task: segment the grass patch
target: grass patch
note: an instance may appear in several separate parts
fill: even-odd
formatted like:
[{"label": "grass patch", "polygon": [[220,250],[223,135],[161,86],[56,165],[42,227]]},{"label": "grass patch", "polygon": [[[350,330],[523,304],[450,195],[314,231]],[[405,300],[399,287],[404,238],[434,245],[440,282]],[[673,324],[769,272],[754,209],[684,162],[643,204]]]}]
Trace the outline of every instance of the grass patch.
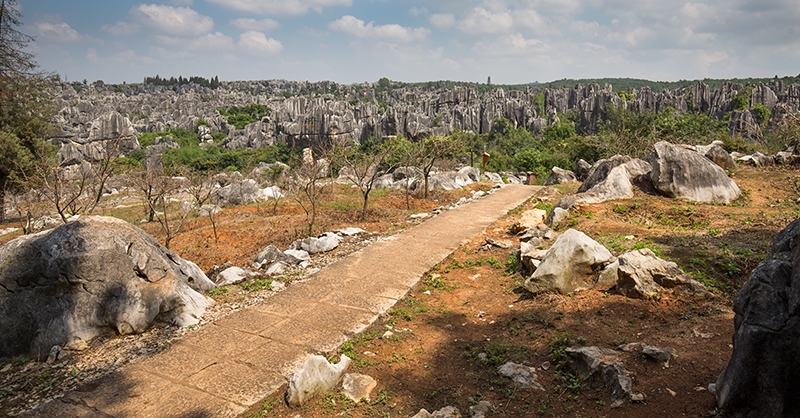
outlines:
[{"label": "grass patch", "polygon": [[254,292],[264,290],[272,290],[272,279],[266,278],[257,278],[253,280],[243,284],[242,289],[249,292]]}]

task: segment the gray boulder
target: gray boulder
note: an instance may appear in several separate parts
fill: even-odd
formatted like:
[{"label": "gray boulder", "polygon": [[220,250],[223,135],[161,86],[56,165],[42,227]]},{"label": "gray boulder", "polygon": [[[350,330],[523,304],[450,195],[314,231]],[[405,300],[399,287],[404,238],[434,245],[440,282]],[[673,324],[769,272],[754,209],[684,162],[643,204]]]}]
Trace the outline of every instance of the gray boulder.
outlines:
[{"label": "gray boulder", "polygon": [[613,350],[596,347],[567,347],[565,351],[569,365],[579,378],[585,381],[593,377],[601,380],[606,388],[610,390],[613,399],[618,402],[623,402],[628,400],[632,397],[631,380],[619,358],[619,353]]},{"label": "gray boulder", "polygon": [[311,237],[299,240],[292,243],[289,248],[293,250],[303,250],[312,255],[318,253],[327,252],[337,248],[342,239],[339,235],[331,232],[328,232],[319,237]]},{"label": "gray boulder", "polygon": [[558,167],[553,167],[550,176],[545,180],[544,185],[547,186],[557,184],[563,184],[576,181],[576,175],[571,171],[562,169]]},{"label": "gray boulder", "polygon": [[216,281],[217,286],[225,286],[240,283],[247,279],[250,275],[247,271],[239,267],[233,266],[224,270],[218,274]]},{"label": "gray boulder", "polygon": [[509,362],[502,365],[498,370],[501,375],[511,379],[515,386],[522,388],[532,388],[540,390],[545,390],[543,386],[538,381],[538,377],[535,373],[535,369],[531,367],[511,362]]},{"label": "gray boulder", "polygon": [[492,172],[484,172],[483,177],[484,178],[493,183],[502,184],[504,183],[500,174]]},{"label": "gray boulder", "polygon": [[800,220],[796,220],[778,234],[765,260],[757,266],[734,300],[734,322],[733,351],[729,363],[716,381],[716,394],[718,409],[725,417],[781,417],[800,416],[800,397],[797,390],[800,385],[800,320],[798,312],[798,304],[800,300],[800,275],[797,270],[800,262]]},{"label": "gray boulder", "polygon": [[212,192],[212,201],[219,206],[240,205],[255,202],[259,200],[259,196],[264,193],[254,179],[245,179],[240,181],[235,180],[223,187],[216,189]]},{"label": "gray boulder", "polygon": [[276,262],[281,262],[290,265],[295,265],[302,261],[293,256],[286,254],[273,245],[269,245],[257,254],[254,260],[254,264],[261,265],[270,264]]},{"label": "gray boulder", "polygon": [[581,232],[571,228],[558,237],[555,242],[545,255],[544,259],[530,278],[525,281],[524,287],[534,294],[551,291],[566,293],[594,287],[597,282],[599,272],[607,264],[613,261],[613,257],[607,249]]},{"label": "gray boulder", "polygon": [[631,157],[618,155],[616,155],[610,158],[597,161],[591,168],[587,174],[585,179],[577,191],[578,194],[589,190],[606,179],[613,168],[631,161]]},{"label": "gray boulder", "polygon": [[356,373],[345,375],[342,384],[342,393],[354,402],[358,403],[364,400],[369,401],[372,391],[377,385],[377,381],[370,376]]},{"label": "gray boulder", "polygon": [[215,287],[197,266],[158,244],[156,240],[137,227],[116,218],[92,216],[37,234],[23,236],[0,247],[0,330],[0,357],[21,355],[32,356],[46,355],[53,346],[75,344],[103,334],[115,333],[123,335],[144,332],[156,319],[184,326],[196,324],[212,301],[197,291]]},{"label": "gray boulder", "polygon": [[705,286],[684,274],[675,262],[669,262],[659,258],[650,249],[646,248],[622,254],[618,259],[617,266],[610,266],[609,272],[601,275],[604,282],[613,280],[608,276],[615,269],[617,276],[616,287],[619,292],[627,297],[645,299],[652,297],[666,289],[673,289],[683,293],[701,296],[705,296],[709,294]]},{"label": "gray boulder", "polygon": [[751,155],[747,155],[737,158],[736,161],[745,164],[757,167],[762,167],[774,165],[775,161],[774,157],[768,156],[759,152],[757,152]]},{"label": "gray boulder", "polygon": [[477,182],[480,181],[480,169],[479,169],[475,167],[467,166],[458,170],[459,173],[468,176],[473,182]]},{"label": "gray boulder", "polygon": [[581,158],[576,164],[574,172],[577,180],[582,182],[587,179],[593,166]]},{"label": "gray boulder", "polygon": [[701,202],[730,203],[739,197],[741,193],[739,187],[730,179],[722,168],[698,153],[662,141],[655,144],[655,152],[646,158],[652,167],[650,178],[654,187],[665,196]]},{"label": "gray boulder", "polygon": [[710,160],[722,168],[722,169],[731,171],[736,169],[736,164],[732,156],[719,145],[711,145],[708,149],[703,155]]}]

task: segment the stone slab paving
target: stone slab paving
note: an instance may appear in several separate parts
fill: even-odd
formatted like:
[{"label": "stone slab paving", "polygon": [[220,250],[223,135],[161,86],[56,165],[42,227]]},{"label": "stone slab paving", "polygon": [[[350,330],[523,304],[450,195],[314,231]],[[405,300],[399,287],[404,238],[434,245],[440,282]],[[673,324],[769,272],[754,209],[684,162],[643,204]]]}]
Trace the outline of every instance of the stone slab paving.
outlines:
[{"label": "stone slab paving", "polygon": [[508,185],[483,198],[432,218],[419,225],[376,243],[336,262],[301,282],[293,284],[264,303],[237,312],[187,335],[174,343],[165,351],[123,367],[25,415],[33,417],[181,417],[236,417],[265,397],[275,394],[309,354],[329,354],[350,338],[364,330],[405,296],[419,283],[423,274],[508,211],[524,203],[539,188],[519,185]]}]

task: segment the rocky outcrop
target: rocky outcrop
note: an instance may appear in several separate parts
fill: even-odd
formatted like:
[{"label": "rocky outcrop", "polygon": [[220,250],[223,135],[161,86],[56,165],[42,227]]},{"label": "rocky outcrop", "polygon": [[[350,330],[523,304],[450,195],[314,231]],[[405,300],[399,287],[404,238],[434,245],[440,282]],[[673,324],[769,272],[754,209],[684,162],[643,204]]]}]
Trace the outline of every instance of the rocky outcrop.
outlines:
[{"label": "rocky outcrop", "polygon": [[655,144],[655,152],[648,156],[647,160],[653,168],[650,174],[652,184],[658,192],[668,197],[678,198],[701,202],[730,203],[739,197],[741,192],[737,185],[730,179],[722,168],[696,152],[662,141]]},{"label": "rocky outcrop", "polygon": [[[575,110],[579,113],[578,132],[586,134],[596,133],[609,106],[619,106],[638,111],[662,111],[672,106],[677,112],[696,111],[721,119],[732,110],[731,100],[744,86],[728,83],[713,91],[701,81],[687,88],[654,92],[648,88],[632,90],[625,101],[607,85],[590,84],[558,89],[532,87],[507,91],[500,88],[484,92],[474,86],[460,85],[449,87],[406,86],[388,89],[372,83],[342,85],[326,81],[314,83],[300,81],[263,80],[255,81],[224,82],[216,89],[190,84],[174,88],[145,84],[105,85],[101,81],[90,85],[62,84],[53,90],[61,106],[56,119],[62,130],[52,139],[59,144],[86,145],[115,132],[163,132],[167,127],[197,130],[199,140],[208,141],[212,133],[221,132],[229,138],[223,145],[229,148],[262,148],[282,142],[298,149],[313,146],[322,141],[358,142],[365,139],[401,134],[412,139],[428,135],[446,135],[457,130],[478,133],[491,133],[497,119],[503,118],[513,126],[539,132],[563,113]],[[780,83],[752,87],[752,104],[762,104],[771,110],[783,107],[797,110],[800,106],[800,85],[784,86]],[[268,110],[263,118],[239,130],[215,109],[255,104],[264,105]],[[539,107],[536,99],[543,97],[545,106]]]},{"label": "rocky outcrop", "polygon": [[606,268],[601,276],[601,281],[605,284],[616,284],[617,291],[627,297],[645,299],[656,296],[665,289],[673,289],[681,293],[702,296],[710,295],[708,290],[700,283],[692,279],[680,270],[676,263],[663,260],[659,258],[649,249],[645,248],[620,255],[617,261]]},{"label": "rocky outcrop", "polygon": [[798,309],[800,298],[800,277],[797,270],[800,260],[800,219],[793,222],[778,234],[765,260],[757,266],[734,300],[734,319],[733,352],[729,363],[716,381],[716,397],[719,410],[724,417],[742,417],[765,416],[778,417],[800,416],[800,401],[797,390],[800,385],[800,319]]},{"label": "rocky outcrop", "polygon": [[23,355],[37,357],[45,356],[53,346],[69,346],[106,333],[128,334],[144,332],[156,319],[184,326],[196,324],[212,301],[198,292],[215,287],[197,266],[158,244],[156,240],[137,227],[115,218],[101,217],[87,217],[38,234],[23,236],[0,247],[0,330],[0,357]]},{"label": "rocky outcrop", "polygon": [[575,174],[571,171],[562,169],[558,167],[553,167],[550,176],[545,180],[544,185],[547,186],[558,184],[562,184],[577,181]]},{"label": "rocky outcrop", "polygon": [[290,380],[286,396],[287,403],[291,406],[301,406],[310,399],[316,396],[324,394],[328,392],[334,388],[342,377],[351,363],[351,359],[343,354],[337,364],[330,364],[324,356],[312,355],[306,361],[295,373]]},{"label": "rocky outcrop", "polygon": [[545,255],[544,259],[536,269],[532,276],[525,281],[524,286],[527,290],[535,294],[550,291],[557,291],[564,294],[578,290],[591,288],[596,285],[599,272],[606,265],[614,260],[612,254],[604,247],[581,232],[571,228],[558,237],[555,242]]}]

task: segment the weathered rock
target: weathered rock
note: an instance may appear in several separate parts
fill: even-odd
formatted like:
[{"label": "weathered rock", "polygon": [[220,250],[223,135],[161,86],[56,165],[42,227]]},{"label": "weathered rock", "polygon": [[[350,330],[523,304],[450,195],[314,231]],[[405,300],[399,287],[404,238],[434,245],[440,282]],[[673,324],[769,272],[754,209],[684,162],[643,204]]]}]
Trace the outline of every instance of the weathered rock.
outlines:
[{"label": "weathered rock", "polygon": [[461,418],[462,416],[459,410],[452,406],[448,406],[432,413],[431,413],[424,409],[422,409],[416,414],[411,418]]},{"label": "weathered rock", "polygon": [[563,184],[571,182],[577,181],[575,174],[571,171],[562,169],[558,167],[553,167],[549,176],[545,181],[544,184],[546,186],[557,184]]},{"label": "weathered rock", "polygon": [[310,261],[310,255],[307,251],[303,250],[299,250],[287,249],[283,254],[290,256],[295,259],[288,264],[292,265],[299,264]]},{"label": "weathered rock", "polygon": [[736,161],[742,163],[757,167],[761,167],[770,166],[774,164],[774,158],[759,152],[757,152],[751,155],[747,155],[737,158],[736,157]]},{"label": "weathered rock", "polygon": [[669,362],[674,355],[674,350],[670,348],[664,347],[660,347],[651,345],[644,344],[642,347],[642,353],[646,356],[654,359],[658,361],[666,367],[669,367]]},{"label": "weathered rock", "polygon": [[760,126],[750,110],[745,110],[743,111],[733,111],[730,115],[728,126],[729,130],[729,135],[732,137],[740,137],[751,142],[757,142],[761,140],[763,136]]},{"label": "weathered rock", "polygon": [[486,236],[485,235],[484,240],[488,246],[496,247],[502,249],[508,249],[512,248],[513,244],[510,240],[494,239]]},{"label": "weathered rock", "polygon": [[800,314],[798,308],[800,297],[800,220],[795,220],[778,234],[764,261],[757,266],[734,300],[734,321],[733,350],[729,363],[716,381],[716,394],[718,409],[724,417],[779,417],[800,416],[800,400],[797,389],[800,385]]},{"label": "weathered rock", "polygon": [[263,191],[253,179],[245,179],[241,181],[234,181],[223,187],[216,189],[212,192],[212,201],[221,206],[240,205],[255,202],[259,200],[259,196],[263,195]]},{"label": "weathered rock", "polygon": [[216,205],[209,205],[207,204],[200,207],[197,212],[197,218],[210,217],[222,211],[222,208]]},{"label": "weathered rock", "polygon": [[324,394],[332,390],[344,374],[351,363],[351,359],[345,355],[341,355],[340,360],[336,365],[330,364],[326,358],[322,356],[312,355],[306,361],[295,373],[290,380],[288,389],[286,395],[286,401],[291,406],[301,406],[308,400],[318,395]]},{"label": "weathered rock", "polygon": [[734,160],[728,152],[724,150],[721,146],[717,145],[713,145],[703,154],[704,156],[722,168],[722,169],[731,171],[736,169],[736,164]]},{"label": "weathered rock", "polygon": [[582,184],[577,191],[578,194],[589,190],[605,180],[608,177],[611,170],[616,167],[631,161],[631,157],[618,155],[616,155],[610,158],[597,161],[591,168]]},{"label": "weathered rock", "polygon": [[493,183],[502,184],[504,183],[502,178],[498,173],[490,172],[484,172],[483,177],[489,181]]},{"label": "weathered rock", "polygon": [[467,166],[458,170],[459,174],[465,175],[474,182],[476,182],[480,181],[480,169],[479,169],[475,167]]},{"label": "weathered rock", "polygon": [[613,257],[607,249],[581,232],[570,228],[559,237],[548,251],[543,261],[530,278],[525,281],[524,287],[532,293],[539,293],[556,290],[562,293],[566,293],[594,287],[597,282],[598,275],[603,266],[613,261]]},{"label": "weathered rock", "polygon": [[294,242],[290,245],[290,249],[297,250],[303,250],[312,255],[318,253],[327,252],[337,248],[342,239],[341,237],[334,233],[329,232],[317,237],[311,237],[299,240]]},{"label": "weathered rock", "polygon": [[350,227],[339,230],[335,232],[343,236],[353,236],[366,233],[366,231],[360,228]]},{"label": "weathered rock", "polygon": [[552,226],[556,225],[569,216],[569,210],[559,207],[554,207],[551,211],[547,218],[545,222],[546,225]]},{"label": "weathered rock", "polygon": [[[283,252],[273,245],[269,245],[257,254],[254,260],[255,263],[259,265],[267,264],[275,262],[282,262],[291,265],[295,265],[304,260]],[[308,256],[307,252],[304,256]]]},{"label": "weathered rock", "polygon": [[631,381],[623,365],[619,360],[619,353],[613,350],[596,347],[567,347],[565,351],[569,365],[579,378],[585,381],[592,377],[603,379],[604,386],[611,391],[612,398],[616,401],[626,401],[630,399],[632,394]]},{"label": "weathered rock", "polygon": [[492,404],[487,401],[479,401],[476,405],[470,406],[471,418],[485,418],[487,414],[493,410]]},{"label": "weathered rock", "polygon": [[666,196],[702,202],[730,203],[739,197],[741,192],[736,184],[730,179],[722,168],[695,152],[690,151],[663,141],[655,143],[655,152],[647,158],[652,167],[650,175],[653,185],[659,192]]},{"label": "weathered rock", "polygon": [[539,224],[546,228],[546,225],[543,225],[547,215],[546,211],[539,209],[532,209],[524,211],[520,214],[520,218],[518,222],[522,229],[522,230],[537,227]]},{"label": "weathered rock", "polygon": [[157,319],[185,326],[197,323],[207,307],[213,302],[194,289],[209,289],[215,286],[197,266],[165,248],[139,228],[115,218],[91,216],[45,232],[20,237],[0,247],[0,304],[0,357],[20,355],[39,356],[47,353],[55,345],[61,346],[112,332],[127,334],[143,332]]},{"label": "weathered rock", "polygon": [[581,158],[576,164],[574,172],[577,181],[581,181],[581,182],[585,181],[588,177],[593,166]]},{"label": "weathered rock", "polygon": [[370,376],[361,374],[354,373],[352,374],[345,374],[342,384],[342,393],[354,402],[360,402],[363,400],[370,400],[371,393],[377,385],[376,380]]},{"label": "weathered rock", "polygon": [[271,264],[265,269],[264,274],[268,276],[278,276],[284,274],[286,271],[288,266],[286,263],[278,261]]},{"label": "weathered rock", "polygon": [[535,373],[535,369],[531,367],[511,362],[508,362],[499,367],[498,371],[501,375],[511,379],[515,385],[520,388],[532,388],[540,390],[545,390],[543,386],[537,381],[538,377]]},{"label": "weathered rock", "polygon": [[646,299],[656,295],[665,289],[673,289],[682,293],[705,297],[709,295],[708,290],[700,283],[689,277],[680,270],[676,263],[663,260],[659,258],[649,249],[645,248],[623,254],[618,259],[618,265],[617,272],[618,276],[617,285],[617,290],[626,297]]},{"label": "weathered rock", "polygon": [[233,266],[224,270],[218,274],[216,281],[217,286],[225,286],[240,283],[247,279],[250,275],[247,271],[239,267]]}]

